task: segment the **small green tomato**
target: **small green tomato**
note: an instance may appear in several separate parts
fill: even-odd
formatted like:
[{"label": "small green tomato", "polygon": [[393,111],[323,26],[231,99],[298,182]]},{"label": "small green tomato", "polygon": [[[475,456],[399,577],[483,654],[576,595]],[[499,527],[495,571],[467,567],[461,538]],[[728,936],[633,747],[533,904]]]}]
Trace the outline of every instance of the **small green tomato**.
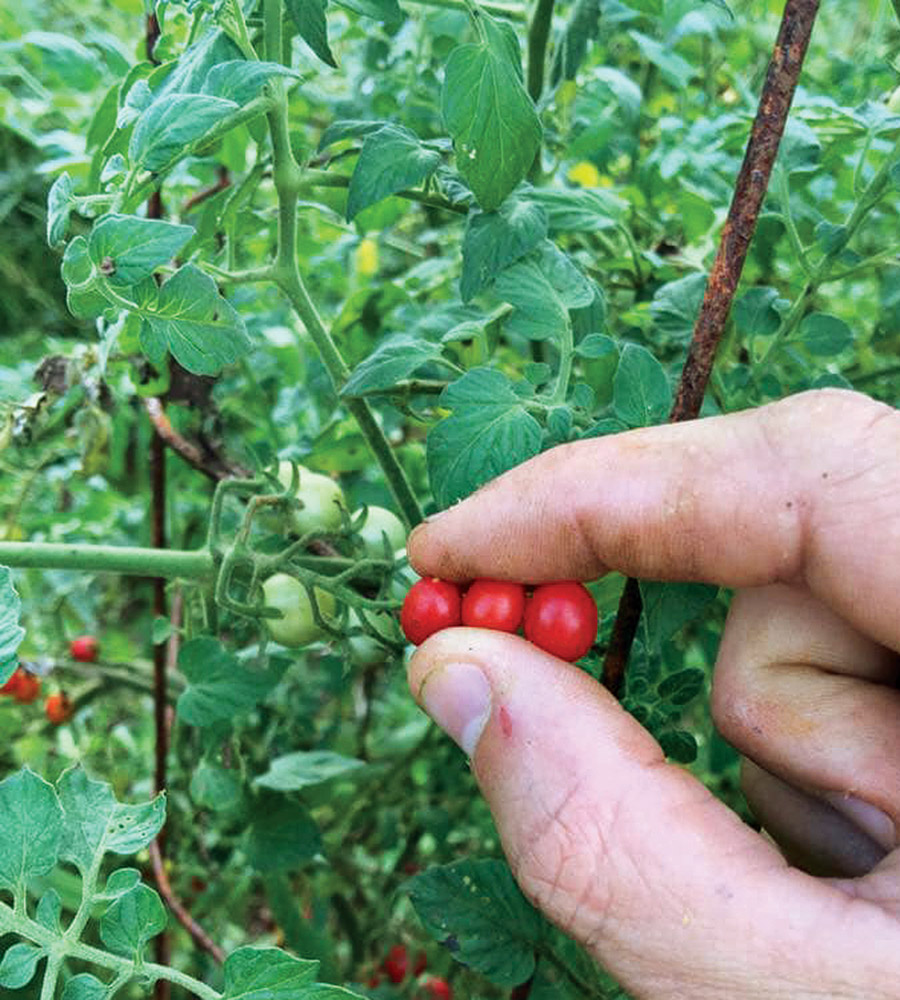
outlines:
[{"label": "small green tomato", "polygon": [[[366,668],[378,666],[387,661],[391,651],[369,634],[353,635],[347,640],[350,653],[350,660],[355,666]],[[387,612],[378,612],[367,616],[367,620],[375,630],[385,638],[396,642],[400,637],[395,619]],[[356,610],[350,609],[348,617],[349,627],[358,628],[362,624]]]},{"label": "small green tomato", "polygon": [[[385,554],[383,535],[387,535],[388,546],[391,551],[403,548],[406,543],[407,533],[404,524],[394,513],[385,508],[377,506],[368,506],[366,519],[359,531],[359,536],[363,543],[366,556],[373,558],[383,558]],[[359,516],[361,511],[357,511],[355,516]]]},{"label": "small green tomato", "polygon": [[[346,503],[341,486],[328,476],[316,473],[298,464],[299,481],[295,497],[302,503],[302,507],[292,511],[289,520],[290,531],[299,536],[315,531],[333,532],[341,529]],[[292,480],[292,464],[288,461],[282,461],[279,465],[278,477],[284,488],[289,488]]]},{"label": "small green tomato", "polygon": [[[295,648],[305,646],[322,637],[324,633],[316,621],[310,599],[305,588],[295,578],[283,573],[276,573],[263,583],[264,605],[282,611],[282,618],[266,618],[265,622],[272,639],[285,646]],[[322,617],[329,620],[335,617],[336,603],[333,594],[315,587],[316,600]]]}]

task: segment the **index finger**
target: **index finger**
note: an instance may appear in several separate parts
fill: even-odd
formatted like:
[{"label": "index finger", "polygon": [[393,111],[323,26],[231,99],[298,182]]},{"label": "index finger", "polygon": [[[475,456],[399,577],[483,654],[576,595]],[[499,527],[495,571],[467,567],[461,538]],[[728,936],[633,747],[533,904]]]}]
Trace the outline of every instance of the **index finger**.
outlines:
[{"label": "index finger", "polygon": [[460,581],[485,576],[536,583],[556,579],[593,579],[611,570],[646,579],[708,582],[733,588],[784,582],[804,585],[846,619],[884,644],[900,650],[900,412],[858,393],[819,389],[763,407],[726,416],[642,429],[556,447],[507,472],[456,506],[416,529],[409,541],[410,562],[422,573]]}]

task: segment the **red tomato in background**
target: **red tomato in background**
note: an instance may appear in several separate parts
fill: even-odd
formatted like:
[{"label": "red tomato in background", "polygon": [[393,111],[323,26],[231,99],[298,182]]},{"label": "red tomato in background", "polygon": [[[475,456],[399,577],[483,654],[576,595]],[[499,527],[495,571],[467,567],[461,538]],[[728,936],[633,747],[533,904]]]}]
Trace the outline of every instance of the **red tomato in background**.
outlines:
[{"label": "red tomato in background", "polygon": [[393,946],[390,950],[386,959],[383,964],[383,969],[392,983],[399,984],[404,980],[407,974],[408,968],[408,957],[406,949],[403,944]]},{"label": "red tomato in background", "polygon": [[523,585],[519,583],[477,578],[467,589],[462,600],[462,625],[484,628],[514,633],[521,625],[525,609],[525,590]]},{"label": "red tomato in background", "polygon": [[589,591],[580,583],[573,581],[562,581],[537,586],[526,606],[524,624],[525,637],[540,648],[561,659],[575,661],[586,654],[595,641],[598,624],[598,614],[595,602]]},{"label": "red tomato in background", "polygon": [[408,640],[417,646],[435,632],[461,624],[461,596],[460,587],[454,583],[433,578],[426,578],[419,581],[412,586],[406,595],[401,612],[401,627]]},{"label": "red tomato in background", "polygon": [[59,692],[50,695],[46,700],[45,705],[45,713],[49,721],[54,724],[59,725],[69,720],[73,713],[73,706],[70,700],[64,692]]},{"label": "red tomato in background", "polygon": [[39,678],[29,672],[20,668],[17,672],[20,676],[13,694],[14,699],[18,702],[26,704],[32,703],[40,696],[41,690],[41,682]]},{"label": "red tomato in background", "polygon": [[423,984],[424,996],[430,1000],[452,1000],[453,994],[452,988],[446,980],[440,977],[431,977]]},{"label": "red tomato in background", "polygon": [[73,659],[80,662],[87,662],[91,663],[96,661],[99,651],[99,642],[94,636],[86,635],[71,640],[70,645],[70,654]]}]

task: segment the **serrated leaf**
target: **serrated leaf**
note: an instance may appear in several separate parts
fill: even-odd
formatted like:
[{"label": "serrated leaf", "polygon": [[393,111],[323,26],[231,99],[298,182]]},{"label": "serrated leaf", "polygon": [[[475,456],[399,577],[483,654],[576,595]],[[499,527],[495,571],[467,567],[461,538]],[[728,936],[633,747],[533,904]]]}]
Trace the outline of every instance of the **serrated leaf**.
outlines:
[{"label": "serrated leaf", "polygon": [[12,572],[6,567],[0,565],[0,685],[4,684],[13,675],[18,663],[18,650],[25,635],[25,631],[19,624],[21,613],[21,600],[12,583]]},{"label": "serrated leaf", "polygon": [[239,949],[228,956],[224,966],[225,989],[222,1000],[305,1000],[307,994],[305,988],[314,984],[318,971],[319,961],[298,959],[276,948],[256,948],[247,946]]},{"label": "serrated leaf", "polygon": [[157,893],[146,885],[139,884],[113,901],[102,916],[100,923],[100,936],[107,948],[114,953],[139,960],[147,943],[165,930],[167,923],[166,911]]},{"label": "serrated leaf", "polygon": [[157,98],[140,116],[134,128],[129,145],[129,158],[132,164],[152,172],[161,171],[189,152],[191,147],[219,123],[239,109],[239,105],[233,101],[202,94],[168,94]]},{"label": "serrated leaf", "polygon": [[322,0],[286,0],[286,7],[297,31],[313,52],[327,65],[333,68],[337,68],[337,62],[329,46],[327,34],[326,3]]},{"label": "serrated leaf", "polygon": [[622,350],[613,383],[613,407],[615,416],[629,427],[648,426],[662,421],[668,414],[671,404],[671,389],[665,372],[658,360],[644,347],[627,343]]},{"label": "serrated leaf", "polygon": [[456,151],[457,169],[472,190],[481,208],[487,212],[498,208],[505,198],[525,177],[539,149],[542,137],[540,120],[523,83],[517,38],[509,23],[497,21],[481,9],[474,16],[479,42],[461,45],[453,49],[447,62],[442,93],[442,113]]},{"label": "serrated leaf", "polygon": [[823,313],[812,313],[804,317],[792,341],[802,344],[814,356],[832,357],[838,355],[853,343],[853,332],[847,323],[835,316]]},{"label": "serrated leaf", "polygon": [[416,339],[406,335],[401,335],[383,343],[357,366],[341,390],[341,396],[350,397],[380,391],[389,391],[399,382],[408,378],[426,363],[442,360],[440,347],[428,341]]},{"label": "serrated leaf", "polygon": [[651,643],[658,649],[668,639],[687,623],[697,617],[717,596],[719,588],[703,584],[648,581],[640,581],[640,587],[644,614]]},{"label": "serrated leaf", "polygon": [[196,232],[192,226],[179,225],[160,220],[127,215],[107,214],[97,221],[90,234],[88,246],[91,262],[113,286],[132,286],[151,276],[156,269],[170,262]]},{"label": "serrated leaf", "polygon": [[736,326],[741,333],[748,337],[761,336],[772,336],[780,327],[781,317],[775,306],[779,299],[777,290],[770,287],[755,287],[747,290],[735,304],[734,315]]},{"label": "serrated leaf", "polygon": [[365,137],[359,157],[350,180],[346,216],[348,220],[353,219],[360,211],[390,195],[420,183],[432,174],[441,162],[440,153],[425,148],[414,133],[401,126],[389,124]]},{"label": "serrated leaf", "polygon": [[0,986],[9,989],[20,989],[28,984],[34,976],[37,964],[45,953],[43,949],[34,945],[26,943],[16,943],[7,949],[0,964]]},{"label": "serrated leaf", "polygon": [[527,412],[509,380],[500,372],[485,368],[475,368],[445,389],[440,403],[454,412],[431,429],[427,441],[427,462],[432,489],[439,508],[448,507],[494,477],[538,453],[541,445],[541,429],[535,418]]},{"label": "serrated leaf", "polygon": [[200,637],[184,644],[179,655],[179,668],[188,682],[188,687],[179,697],[177,704],[178,718],[189,725],[203,727],[244,714],[265,698],[279,680],[284,668],[284,661],[277,661],[280,666],[276,667],[273,662],[266,670],[251,670],[244,666],[215,639],[210,637]]},{"label": "serrated leaf", "polygon": [[3,818],[0,828],[0,886],[18,893],[29,879],[47,874],[57,862],[62,831],[62,809],[56,793],[52,786],[28,769],[23,769],[0,782],[0,814]]},{"label": "serrated leaf", "polygon": [[80,768],[71,768],[60,777],[57,788],[64,813],[64,832],[59,855],[83,872],[89,870],[98,853],[133,854],[148,846],[157,836],[165,821],[165,796],[161,794],[148,802],[133,805],[118,803],[110,786],[106,783],[92,779]]},{"label": "serrated leaf", "polygon": [[74,205],[74,183],[67,172],[63,172],[54,182],[48,193],[47,218],[47,242],[52,247],[58,246],[64,239],[68,226],[70,215]]},{"label": "serrated leaf", "polygon": [[540,206],[526,200],[509,198],[495,212],[474,212],[469,215],[463,241],[462,254],[463,262],[460,283],[460,292],[463,302],[467,302],[489,285],[501,271],[525,255],[547,236],[548,222],[546,213]]},{"label": "serrated leaf", "polygon": [[65,983],[61,1000],[107,1000],[108,992],[107,986],[94,976],[86,973],[82,973],[74,976]]},{"label": "serrated leaf", "polygon": [[233,363],[250,350],[250,343],[243,320],[226,300],[220,296],[214,280],[192,264],[182,267],[157,290],[147,289],[148,298],[138,303],[151,335],[160,344],[164,343],[175,359],[192,374],[216,374],[226,365]]},{"label": "serrated leaf", "polygon": [[260,95],[271,80],[277,77],[287,77],[299,79],[300,75],[297,71],[278,63],[261,61],[250,61],[237,59],[217,64],[208,71],[201,90],[202,94],[234,102],[240,106],[244,106]]},{"label": "serrated leaf", "polygon": [[314,819],[305,807],[299,803],[269,794],[254,812],[247,838],[246,849],[248,861],[257,871],[266,872],[298,868],[312,859],[322,850],[321,834]]},{"label": "serrated leaf", "polygon": [[406,882],[404,886],[419,917],[430,934],[449,949],[455,960],[481,973],[497,986],[511,987],[527,980],[534,973],[535,949],[545,933],[545,922],[523,896],[504,862],[492,860],[467,860],[449,865],[432,868]]},{"label": "serrated leaf", "polygon": [[277,791],[293,791],[321,784],[334,778],[354,772],[365,766],[362,761],[324,750],[299,751],[269,760],[269,771],[255,779],[255,784]]}]

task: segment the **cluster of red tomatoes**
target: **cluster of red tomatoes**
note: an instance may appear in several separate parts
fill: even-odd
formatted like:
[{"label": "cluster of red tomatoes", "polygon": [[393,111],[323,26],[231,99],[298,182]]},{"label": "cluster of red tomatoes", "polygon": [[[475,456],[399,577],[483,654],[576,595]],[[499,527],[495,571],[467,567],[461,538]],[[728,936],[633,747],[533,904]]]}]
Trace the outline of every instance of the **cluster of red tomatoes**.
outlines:
[{"label": "cluster of red tomatoes", "polygon": [[596,639],[598,614],[595,602],[588,590],[577,581],[560,581],[536,585],[529,594],[522,583],[478,578],[465,588],[455,583],[434,578],[425,578],[410,587],[401,611],[401,625],[408,640],[417,645],[433,634],[443,629],[460,625],[491,629],[513,633],[522,628],[526,639],[560,659],[575,661],[586,654]]},{"label": "cluster of red tomatoes", "polygon": [[[412,966],[406,948],[402,943],[392,947],[380,967],[368,980],[368,985],[373,988],[379,985],[383,975],[392,983],[398,985],[404,982],[409,974],[414,980],[423,974],[427,964],[424,952],[420,952]],[[449,983],[440,976],[431,976],[420,983],[420,987],[416,995],[417,1000],[452,1000],[453,992]]]},{"label": "cluster of red tomatoes", "polygon": [[[10,697],[22,704],[31,704],[41,696],[42,684],[41,679],[33,673],[19,666],[8,680],[0,688],[0,695]],[[47,696],[44,703],[44,711],[48,720],[55,725],[62,724],[70,719],[75,708],[65,692],[58,691]],[[74,660],[82,662],[95,662],[99,652],[99,643],[94,636],[82,636],[70,641],[69,652]]]}]

